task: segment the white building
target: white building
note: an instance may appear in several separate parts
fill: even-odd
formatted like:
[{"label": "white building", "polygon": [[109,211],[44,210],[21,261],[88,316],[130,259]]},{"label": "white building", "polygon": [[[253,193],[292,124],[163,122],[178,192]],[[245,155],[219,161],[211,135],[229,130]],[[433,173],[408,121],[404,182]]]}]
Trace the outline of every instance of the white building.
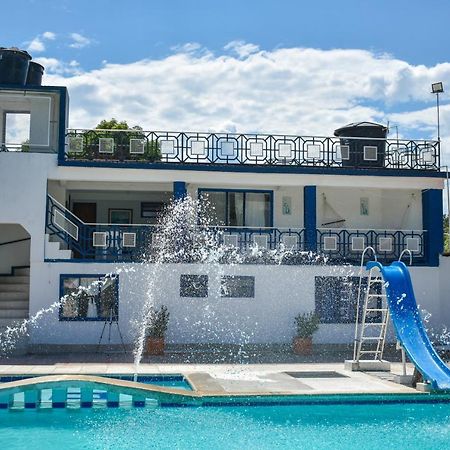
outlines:
[{"label": "white building", "polygon": [[[131,322],[138,318],[147,293],[152,263],[142,264],[142,249],[156,244],[155,217],[163,205],[188,193],[195,198],[203,192],[214,205],[227,244],[244,252],[256,245],[261,249],[275,249],[282,244],[294,253],[279,264],[263,264],[258,260],[237,266],[224,264],[219,269],[188,262],[166,264],[163,277],[155,285],[158,302],[166,304],[171,312],[168,343],[277,343],[290,342],[294,333],[294,317],[300,312],[315,310],[320,314],[322,323],[314,341],[318,343],[350,343],[352,339],[355,295],[349,276],[357,276],[363,248],[373,246],[382,262],[396,261],[406,247],[412,254],[412,277],[419,303],[432,314],[431,323],[437,328],[450,324],[450,315],[447,300],[450,290],[449,263],[442,256],[442,198],[444,176],[440,169],[439,142],[425,141],[212,133],[78,130],[68,129],[69,104],[67,88],[46,86],[25,87],[2,85],[0,89],[0,134],[3,143],[0,158],[0,319],[2,327],[32,315],[58,301],[62,294],[109,273],[119,273],[116,281],[119,324],[126,342],[131,344],[135,332]],[[104,322],[104,293],[94,294],[95,304],[70,304],[41,315],[39,326],[30,330],[29,345],[97,344]],[[29,118],[28,142],[8,142],[15,114]],[[302,256],[305,250],[327,256],[328,264]],[[220,283],[230,283],[227,296],[220,295]],[[371,124],[360,124],[359,130],[379,130]],[[121,342],[113,326],[112,343]]]}]

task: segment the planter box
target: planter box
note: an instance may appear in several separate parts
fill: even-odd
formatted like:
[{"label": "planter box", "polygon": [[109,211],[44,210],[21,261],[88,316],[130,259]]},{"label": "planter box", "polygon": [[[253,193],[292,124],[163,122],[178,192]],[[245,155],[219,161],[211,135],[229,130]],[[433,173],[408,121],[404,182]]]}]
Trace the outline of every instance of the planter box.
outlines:
[{"label": "planter box", "polygon": [[165,342],[164,338],[156,338],[148,337],[146,338],[145,347],[145,354],[148,355],[162,355],[164,354],[165,346]]},{"label": "planter box", "polygon": [[312,339],[311,337],[307,338],[294,337],[293,342],[293,350],[295,354],[302,355],[311,355],[312,353]]}]

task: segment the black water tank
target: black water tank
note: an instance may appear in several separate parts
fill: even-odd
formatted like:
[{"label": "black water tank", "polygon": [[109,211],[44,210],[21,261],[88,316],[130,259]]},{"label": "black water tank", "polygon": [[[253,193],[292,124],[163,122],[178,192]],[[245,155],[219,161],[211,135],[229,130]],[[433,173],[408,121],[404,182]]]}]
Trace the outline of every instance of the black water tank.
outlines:
[{"label": "black water tank", "polygon": [[30,61],[26,80],[26,85],[41,86],[42,82],[42,78],[44,71],[44,67],[40,64],[36,62],[32,61]]},{"label": "black water tank", "polygon": [[4,84],[25,85],[28,69],[30,59],[31,61],[31,56],[26,51],[20,50],[17,48],[6,48],[0,47],[0,84]]},{"label": "black water tank", "polygon": [[[360,167],[364,168],[371,167],[384,167],[386,143],[387,131],[387,127],[380,124],[369,122],[359,122],[350,124],[335,130],[334,135],[340,137],[341,150],[342,156],[342,165],[345,167]],[[351,139],[352,137],[363,138],[368,139]],[[348,146],[348,152],[345,151]]]}]

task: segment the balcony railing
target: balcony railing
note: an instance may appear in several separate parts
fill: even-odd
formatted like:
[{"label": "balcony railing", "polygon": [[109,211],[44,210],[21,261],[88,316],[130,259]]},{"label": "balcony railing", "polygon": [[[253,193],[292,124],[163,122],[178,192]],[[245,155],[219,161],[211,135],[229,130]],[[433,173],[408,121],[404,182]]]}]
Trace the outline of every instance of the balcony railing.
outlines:
[{"label": "balcony railing", "polygon": [[66,135],[66,144],[63,157],[67,161],[105,163],[140,164],[151,163],[163,166],[165,164],[178,164],[231,165],[312,167],[325,168],[375,168],[394,169],[439,170],[440,162],[439,142],[430,140],[380,139],[373,138],[341,137],[320,137],[256,134],[211,133],[126,130],[70,129]]},{"label": "balcony railing", "polygon": [[334,259],[340,259],[348,261],[360,261],[362,251],[368,246],[372,247],[376,252],[379,260],[387,262],[399,259],[404,250],[410,250],[413,260],[417,262],[423,260],[425,255],[424,238],[424,230],[379,230],[373,229],[369,230],[345,229],[317,229],[317,245],[318,251],[323,253]]},{"label": "balcony railing", "polygon": [[[324,257],[311,259],[306,251],[306,234],[304,229],[289,228],[211,227],[206,229],[215,236],[218,243],[231,253],[237,250],[241,253],[243,262],[265,263],[274,260],[288,264],[303,264],[327,260],[342,263],[360,261],[361,254],[365,247],[371,246],[376,250],[379,260],[386,262],[398,259],[406,248],[410,251],[415,263],[420,263],[424,257],[424,232],[420,230],[362,230],[340,229],[317,229],[317,253]],[[123,262],[152,261],[164,240],[159,226],[149,225],[88,224],[83,222],[52,197],[48,195],[46,232],[56,237],[67,249],[72,250],[72,259],[95,260],[106,262]],[[170,262],[192,262],[188,256]]]}]

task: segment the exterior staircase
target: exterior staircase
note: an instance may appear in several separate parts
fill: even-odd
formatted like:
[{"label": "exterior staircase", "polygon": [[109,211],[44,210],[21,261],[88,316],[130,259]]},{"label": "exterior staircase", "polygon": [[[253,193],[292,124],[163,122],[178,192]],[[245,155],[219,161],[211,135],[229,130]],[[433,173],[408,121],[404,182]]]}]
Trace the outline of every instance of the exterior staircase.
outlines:
[{"label": "exterior staircase", "polygon": [[30,269],[27,267],[13,268],[12,275],[0,275],[0,326],[5,322],[10,322],[16,320],[21,320],[27,318],[29,313],[29,299]]},{"label": "exterior staircase", "polygon": [[[22,267],[18,268],[13,268],[11,275],[0,275],[0,334],[7,328],[21,323],[25,319],[29,317],[29,298],[30,276],[30,267]],[[13,354],[22,354],[26,352],[28,343],[28,336],[24,335],[14,342]]]},{"label": "exterior staircase", "polygon": [[45,259],[57,260],[72,259],[72,251],[65,249],[61,249],[61,241],[53,241],[47,232],[45,235]]}]

